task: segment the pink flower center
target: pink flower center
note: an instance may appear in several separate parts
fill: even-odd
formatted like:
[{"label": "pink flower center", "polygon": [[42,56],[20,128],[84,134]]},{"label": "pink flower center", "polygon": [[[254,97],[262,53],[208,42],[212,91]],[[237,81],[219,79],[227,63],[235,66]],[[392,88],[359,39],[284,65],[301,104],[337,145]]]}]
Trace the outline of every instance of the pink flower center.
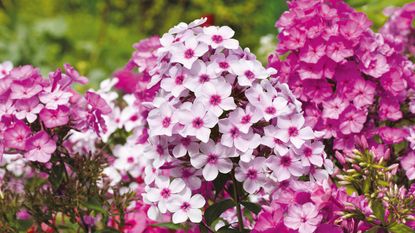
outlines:
[{"label": "pink flower center", "polygon": [[5,75],[7,74],[6,70],[1,70],[1,72],[4,76]]},{"label": "pink flower center", "polygon": [[274,115],[276,112],[276,111],[275,107],[274,107],[270,106],[272,107],[267,107],[265,110],[266,113],[270,115]]},{"label": "pink flower center", "polygon": [[184,76],[182,75],[180,75],[176,77],[175,81],[176,85],[182,85],[184,80]]},{"label": "pink flower center", "polygon": [[301,217],[301,220],[299,220],[303,223],[307,222],[307,218],[305,217]]},{"label": "pink flower center", "polygon": [[161,145],[157,145],[156,150],[156,151],[160,156],[164,154],[164,150],[162,146]]},{"label": "pink flower center", "polygon": [[190,49],[187,49],[184,54],[184,57],[187,59],[189,59],[193,57],[194,55],[194,50]]},{"label": "pink flower center", "polygon": [[209,81],[210,79],[208,75],[207,74],[203,74],[199,76],[199,83],[204,83]]},{"label": "pink flower center", "polygon": [[217,95],[212,95],[210,98],[210,104],[214,106],[216,106],[220,104],[221,102],[221,96]]},{"label": "pink flower center", "polygon": [[291,166],[292,161],[291,157],[287,156],[283,156],[283,158],[282,156],[280,162],[282,166],[287,167]]},{"label": "pink flower center", "polygon": [[288,133],[290,137],[295,137],[299,135],[299,132],[297,128],[295,127],[291,127],[288,129]]},{"label": "pink flower center", "polygon": [[212,41],[218,44],[222,42],[223,41],[223,37],[220,35],[213,35],[212,37]]},{"label": "pink flower center", "polygon": [[138,116],[136,115],[134,115],[130,117],[130,121],[134,122],[138,120]]},{"label": "pink flower center", "polygon": [[171,193],[171,190],[167,188],[163,188],[161,191],[160,195],[164,198],[166,199],[170,197]]},{"label": "pink flower center", "polygon": [[218,156],[215,154],[209,154],[208,156],[207,163],[212,164],[216,164],[218,159]]},{"label": "pink flower center", "polygon": [[189,210],[191,206],[190,205],[188,202],[184,202],[180,207],[181,209],[185,211]]},{"label": "pink flower center", "polygon": [[182,177],[185,178],[191,177],[193,175],[191,171],[187,169],[184,169],[182,172]]},{"label": "pink flower center", "polygon": [[280,139],[276,138],[274,138],[274,143],[280,145],[284,144],[283,143]]},{"label": "pink flower center", "polygon": [[312,152],[311,148],[307,147],[303,150],[305,156],[307,157],[311,157],[312,153]]},{"label": "pink flower center", "polygon": [[191,139],[189,138],[182,138],[181,141],[182,145],[186,147],[188,147],[190,145],[191,141]]},{"label": "pink flower center", "polygon": [[134,163],[134,157],[130,156],[129,158],[128,156],[127,162],[131,164],[132,163]]},{"label": "pink flower center", "polygon": [[225,69],[229,68],[229,64],[228,63],[223,61],[224,62],[219,62],[219,66],[221,69]]},{"label": "pink flower center", "polygon": [[171,118],[169,117],[165,117],[162,121],[162,126],[165,128],[169,127],[171,123]]},{"label": "pink flower center", "polygon": [[250,79],[254,79],[255,77],[255,75],[252,71],[248,70],[246,71],[244,72],[246,73],[244,73],[247,78]]},{"label": "pink flower center", "polygon": [[257,170],[256,170],[252,168],[248,170],[247,174],[247,178],[248,178],[252,180],[256,179],[258,174],[257,175]]},{"label": "pink flower center", "polygon": [[248,115],[243,116],[241,120],[241,124],[246,124],[250,122],[251,121],[251,117],[248,113]]},{"label": "pink flower center", "polygon": [[204,123],[202,119],[200,117],[196,117],[198,118],[195,118],[192,122],[193,127],[197,129],[199,129],[199,128],[203,127]]},{"label": "pink flower center", "polygon": [[235,127],[233,127],[230,131],[231,136],[232,138],[236,138],[239,137],[240,133],[239,129]]}]

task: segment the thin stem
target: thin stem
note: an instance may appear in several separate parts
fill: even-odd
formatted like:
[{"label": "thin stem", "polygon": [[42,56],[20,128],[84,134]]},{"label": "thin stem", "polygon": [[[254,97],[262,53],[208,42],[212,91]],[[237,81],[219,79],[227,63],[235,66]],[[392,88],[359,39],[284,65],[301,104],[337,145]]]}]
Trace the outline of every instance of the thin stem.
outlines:
[{"label": "thin stem", "polygon": [[239,231],[242,232],[243,232],[244,228],[242,214],[240,203],[240,200],[238,191],[237,186],[237,182],[234,175],[234,171],[232,171],[232,178],[233,184],[234,198],[233,196],[235,203],[236,201],[236,206],[238,221]]}]

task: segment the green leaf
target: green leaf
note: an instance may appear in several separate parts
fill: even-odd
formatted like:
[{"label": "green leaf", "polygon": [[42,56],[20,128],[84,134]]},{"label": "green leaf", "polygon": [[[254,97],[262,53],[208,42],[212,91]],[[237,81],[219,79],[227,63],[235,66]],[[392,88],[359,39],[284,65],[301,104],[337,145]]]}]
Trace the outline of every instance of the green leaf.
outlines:
[{"label": "green leaf", "polygon": [[183,227],[181,225],[172,223],[173,222],[166,222],[162,223],[152,224],[152,226],[161,227],[173,230],[176,230],[183,229]]},{"label": "green leaf", "polygon": [[230,199],[226,199],[226,200],[221,201],[214,204],[208,207],[205,212],[205,219],[207,224],[210,225],[224,212],[228,209],[233,207],[235,206],[235,202],[234,201]]},{"label": "green leaf", "polygon": [[102,205],[99,201],[98,198],[94,197],[91,198],[87,200],[89,201],[80,204],[82,204],[82,205],[90,210],[92,210],[105,214],[107,214],[107,212],[103,207],[102,209]]},{"label": "green leaf", "polygon": [[369,229],[370,230],[365,231],[365,233],[377,233],[380,228],[379,226],[374,226]]},{"label": "green leaf", "polygon": [[229,178],[230,177],[226,174],[219,173],[218,177],[213,181],[214,187],[215,187],[216,195],[220,193],[223,189],[225,185]]},{"label": "green leaf", "polygon": [[106,227],[106,228],[97,232],[102,233],[121,233],[119,231],[115,229],[110,227]]},{"label": "green leaf", "polygon": [[255,203],[249,202],[241,202],[242,205],[247,209],[253,213],[257,215],[261,210],[261,206]]},{"label": "green leaf", "polygon": [[371,184],[371,180],[367,178],[363,181],[363,192],[364,194],[368,194],[370,192]]},{"label": "green leaf", "polygon": [[385,210],[383,204],[381,200],[378,200],[376,199],[372,201],[371,207],[374,214],[377,218],[378,219],[382,221],[383,224],[384,222]]},{"label": "green leaf", "polygon": [[50,175],[48,179],[52,185],[52,186],[55,190],[58,189],[62,182],[64,178],[64,170],[65,168],[63,164],[61,164],[53,167]]},{"label": "green leaf", "polygon": [[239,233],[239,230],[234,229],[230,228],[222,228],[218,230],[217,233]]},{"label": "green leaf", "polygon": [[407,226],[403,224],[400,224],[394,223],[390,225],[389,224],[388,230],[393,233],[415,233],[415,230],[414,230]]}]

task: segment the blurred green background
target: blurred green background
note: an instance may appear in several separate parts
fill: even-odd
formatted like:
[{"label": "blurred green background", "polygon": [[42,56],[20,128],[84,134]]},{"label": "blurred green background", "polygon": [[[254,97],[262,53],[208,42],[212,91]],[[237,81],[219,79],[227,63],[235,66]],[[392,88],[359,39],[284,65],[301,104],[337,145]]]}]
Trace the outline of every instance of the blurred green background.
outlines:
[{"label": "blurred green background", "polygon": [[[261,37],[269,35],[268,42],[274,43],[276,31],[274,27],[275,22],[283,11],[287,9],[286,1],[282,0],[67,0],[0,0],[0,61],[11,60],[15,65],[30,64],[41,67],[42,72],[45,73],[64,63],[71,63],[83,74],[88,76],[92,80],[91,85],[95,87],[98,81],[111,76],[112,72],[124,65],[133,51],[132,44],[137,41],[150,35],[161,34],[182,20],[187,22],[205,15],[213,15],[215,24],[220,25],[230,25],[236,32],[236,37],[243,47],[249,47],[255,52],[259,52],[260,60],[265,61],[267,51],[259,50]],[[349,4],[361,11],[366,12],[377,28],[383,24],[386,19],[382,12],[386,6],[400,6],[411,1],[405,0],[347,0]]]}]

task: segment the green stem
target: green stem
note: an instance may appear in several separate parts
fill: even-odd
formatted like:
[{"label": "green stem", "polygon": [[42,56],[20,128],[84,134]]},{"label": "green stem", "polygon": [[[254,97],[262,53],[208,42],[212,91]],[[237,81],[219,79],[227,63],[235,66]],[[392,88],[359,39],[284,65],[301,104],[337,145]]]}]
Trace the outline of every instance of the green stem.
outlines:
[{"label": "green stem", "polygon": [[242,213],[240,204],[240,200],[238,191],[237,186],[237,182],[234,175],[234,171],[232,171],[233,190],[234,196],[234,201],[236,202],[236,206],[238,221],[239,231],[242,232],[243,232],[244,228],[243,221]]}]

